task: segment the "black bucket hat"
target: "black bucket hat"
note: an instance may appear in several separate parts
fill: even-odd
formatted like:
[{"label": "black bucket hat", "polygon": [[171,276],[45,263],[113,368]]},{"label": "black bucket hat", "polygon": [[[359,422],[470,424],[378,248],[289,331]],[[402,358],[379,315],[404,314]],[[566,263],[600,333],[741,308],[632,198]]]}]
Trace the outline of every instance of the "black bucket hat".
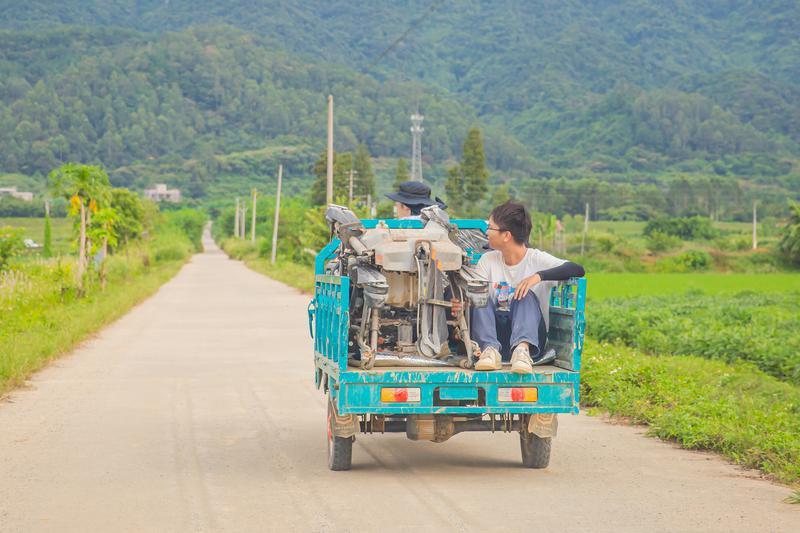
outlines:
[{"label": "black bucket hat", "polygon": [[431,190],[429,186],[421,182],[415,181],[406,181],[399,185],[398,191],[385,194],[389,199],[410,206],[426,206],[439,205],[442,209],[446,209],[446,204],[437,197],[431,200]]}]

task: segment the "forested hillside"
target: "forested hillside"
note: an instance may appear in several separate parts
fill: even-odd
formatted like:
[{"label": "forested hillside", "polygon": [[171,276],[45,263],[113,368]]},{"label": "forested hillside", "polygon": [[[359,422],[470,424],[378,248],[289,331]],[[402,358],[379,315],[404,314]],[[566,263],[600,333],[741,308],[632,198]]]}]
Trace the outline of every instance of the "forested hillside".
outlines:
[{"label": "forested hillside", "polygon": [[[477,125],[483,129],[492,183],[508,182],[515,191],[529,190],[536,180],[565,179],[655,187],[663,193],[674,189],[676,180],[690,181],[695,190],[716,179],[733,203],[725,212],[745,217],[747,199],[756,196],[779,210],[786,196],[798,195],[800,181],[800,4],[790,0],[656,2],[499,0],[494,2],[415,0],[388,2],[310,0],[297,5],[274,1],[39,1],[7,5],[0,19],[0,119],[0,171],[34,174],[70,158],[104,163],[117,183],[143,186],[155,173],[172,177],[200,198],[219,175],[252,175],[273,167],[279,155],[295,172],[307,175],[324,141],[324,98],[329,91],[337,96],[337,150],[349,150],[365,142],[373,156],[396,158],[409,155],[408,113],[418,107],[426,116],[423,146],[429,178],[437,185],[444,179],[444,160],[457,158],[468,126]],[[381,56],[390,44],[413,25],[405,40]]]}]

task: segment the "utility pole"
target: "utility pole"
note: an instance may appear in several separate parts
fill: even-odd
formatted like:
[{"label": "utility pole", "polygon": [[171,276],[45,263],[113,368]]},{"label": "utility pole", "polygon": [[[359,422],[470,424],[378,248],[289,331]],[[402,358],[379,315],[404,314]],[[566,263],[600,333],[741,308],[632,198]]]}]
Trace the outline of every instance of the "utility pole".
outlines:
[{"label": "utility pole", "polygon": [[354,178],[354,174],[358,174],[355,172],[353,168],[350,169],[349,178],[349,204],[353,204],[353,194]]},{"label": "utility pole", "polygon": [[752,249],[756,251],[758,243],[757,240],[757,205],[756,200],[753,200],[753,209],[752,232]]},{"label": "utility pole", "polygon": [[254,187],[252,190],[252,209],[251,232],[251,242],[255,243],[256,235],[256,214],[257,196],[257,192]]},{"label": "utility pole", "polygon": [[243,239],[245,238],[246,230],[246,203],[243,199],[241,203],[241,207],[240,224],[241,222],[240,231],[241,231],[240,238]]},{"label": "utility pole", "polygon": [[234,236],[238,238],[240,234],[240,210],[239,199],[237,196],[236,201],[235,213],[234,226]]},{"label": "utility pole", "polygon": [[585,247],[585,243],[588,231],[589,221],[589,204],[587,201],[585,204],[585,210],[584,225],[581,244],[581,255],[584,256]]},{"label": "utility pole", "polygon": [[273,265],[276,261],[277,241],[278,237],[279,217],[281,193],[282,177],[282,165],[279,164],[277,186],[276,201],[273,231],[272,239],[271,262]]},{"label": "utility pole", "polygon": [[327,179],[326,200],[327,204],[333,203],[333,171],[334,167],[333,136],[333,95],[328,95],[328,111],[327,134]]},{"label": "utility pole", "polygon": [[418,112],[416,112],[410,116],[412,124],[410,130],[412,134],[412,165],[410,177],[411,181],[423,181],[422,173],[421,152],[421,136],[424,130],[424,129],[421,125],[425,117]]}]

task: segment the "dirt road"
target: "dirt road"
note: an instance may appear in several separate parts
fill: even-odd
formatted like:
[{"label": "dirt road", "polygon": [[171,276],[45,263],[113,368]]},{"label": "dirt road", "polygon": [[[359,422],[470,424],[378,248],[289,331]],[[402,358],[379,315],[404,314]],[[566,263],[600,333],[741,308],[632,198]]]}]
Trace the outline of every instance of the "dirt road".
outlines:
[{"label": "dirt road", "polygon": [[537,471],[521,469],[517,435],[462,434],[443,444],[413,442],[398,434],[360,437],[355,445],[353,471],[334,473],[326,469],[324,396],[314,388],[305,308],[309,298],[248,270],[210,245],[153,297],[72,354],[56,362],[0,405],[0,531],[394,531],[399,530],[462,531],[800,531],[800,507],[780,503],[790,491],[745,473],[708,454],[689,452],[642,436],[641,429],[613,425],[585,416],[562,416],[549,470]]}]

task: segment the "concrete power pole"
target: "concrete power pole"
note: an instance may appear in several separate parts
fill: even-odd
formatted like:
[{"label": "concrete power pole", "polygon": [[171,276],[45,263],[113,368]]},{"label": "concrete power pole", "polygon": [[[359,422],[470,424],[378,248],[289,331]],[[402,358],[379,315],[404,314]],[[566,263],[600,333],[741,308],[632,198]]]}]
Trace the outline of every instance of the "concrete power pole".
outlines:
[{"label": "concrete power pole", "polygon": [[418,112],[416,112],[410,117],[412,124],[410,130],[412,134],[412,165],[410,179],[414,181],[423,181],[421,158],[421,136],[424,130],[424,129],[421,125],[425,117]]},{"label": "concrete power pole", "polygon": [[354,171],[351,167],[349,174],[349,205],[352,205],[353,199],[353,181]]},{"label": "concrete power pole", "polygon": [[585,204],[585,210],[584,225],[581,244],[581,255],[584,256],[585,247],[585,243],[588,232],[589,220],[589,204],[587,201]]},{"label": "concrete power pole", "polygon": [[272,265],[276,262],[276,258],[278,234],[280,206],[282,177],[282,165],[279,164],[277,185],[276,202],[272,239],[271,260]]},{"label": "concrete power pole", "polygon": [[757,207],[756,200],[753,200],[753,209],[752,232],[752,249],[756,251],[758,243],[757,240]]},{"label": "concrete power pole", "polygon": [[256,216],[257,196],[257,192],[254,187],[252,190],[252,208],[251,231],[251,242],[255,243],[256,235]]},{"label": "concrete power pole", "polygon": [[334,167],[333,136],[333,95],[328,95],[328,110],[327,133],[327,179],[326,200],[327,204],[333,203],[333,171]]},{"label": "concrete power pole", "polygon": [[240,234],[240,210],[239,199],[237,196],[236,201],[235,213],[234,226],[234,236],[238,238]]}]

